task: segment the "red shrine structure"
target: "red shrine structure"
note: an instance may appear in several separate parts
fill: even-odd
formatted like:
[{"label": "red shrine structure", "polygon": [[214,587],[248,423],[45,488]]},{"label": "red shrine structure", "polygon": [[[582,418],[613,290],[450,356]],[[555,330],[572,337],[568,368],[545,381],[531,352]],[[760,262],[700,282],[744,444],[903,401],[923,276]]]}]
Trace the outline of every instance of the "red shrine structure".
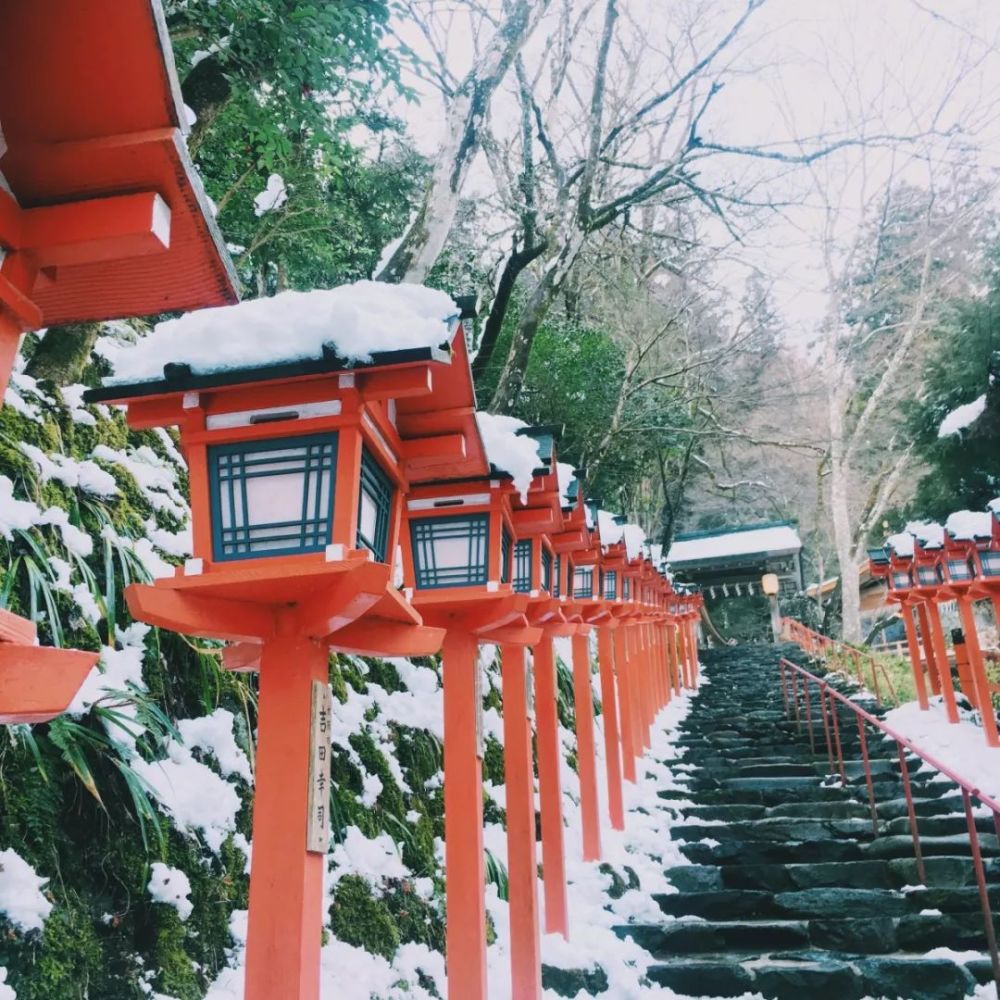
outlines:
[{"label": "red shrine structure", "polygon": [[174,577],[128,588],[126,595],[135,618],[192,635],[223,639],[240,644],[227,661],[235,669],[260,669],[259,719],[246,975],[246,1000],[317,1000],[319,992],[323,876],[329,837],[329,649],[422,656],[440,649],[444,630],[428,626],[392,579],[405,498],[442,464],[481,460],[481,447],[462,372],[468,365],[463,329],[456,314],[448,349],[416,348],[374,354],[370,363],[350,367],[328,350],[321,358],[245,370],[195,374],[183,363],[165,365],[164,379],[91,391],[89,400],[125,404],[132,428],[177,425],[190,472],[194,555]]},{"label": "red shrine structure", "polygon": [[[0,390],[8,383],[22,333],[45,326],[126,317],[236,302],[236,280],[183,139],[185,118],[160,0],[50,0],[46,3],[12,2],[0,7]],[[5,613],[0,622],[0,722],[43,722],[64,711],[97,659],[97,654],[37,647],[35,625]]]}]

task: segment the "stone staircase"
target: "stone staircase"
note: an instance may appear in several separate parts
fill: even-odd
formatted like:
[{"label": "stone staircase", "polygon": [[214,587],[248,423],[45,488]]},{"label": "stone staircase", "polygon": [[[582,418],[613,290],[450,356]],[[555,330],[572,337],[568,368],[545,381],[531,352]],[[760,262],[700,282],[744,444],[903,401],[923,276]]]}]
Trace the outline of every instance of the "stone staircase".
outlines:
[{"label": "stone staircase", "polygon": [[[660,793],[677,802],[678,822],[670,832],[691,864],[666,872],[677,893],[657,897],[665,917],[661,923],[618,927],[657,957],[649,979],[686,996],[731,997],[757,993],[776,1000],[859,1000],[866,997],[940,1000],[965,996],[991,978],[980,905],[971,863],[962,800],[953,785],[918,772],[919,760],[908,763],[926,867],[926,885],[919,885],[896,749],[868,733],[880,835],[874,837],[855,722],[842,714],[840,726],[848,784],[831,780],[823,730],[813,698],[816,753],[811,750],[807,727],[785,721],[777,662],[781,654],[804,664],[798,648],[756,646],[705,653],[708,679],[682,728],[685,792]],[[994,913],[1000,911],[1000,849],[991,817],[977,819]],[[925,954],[938,947],[984,954],[964,965]]]}]

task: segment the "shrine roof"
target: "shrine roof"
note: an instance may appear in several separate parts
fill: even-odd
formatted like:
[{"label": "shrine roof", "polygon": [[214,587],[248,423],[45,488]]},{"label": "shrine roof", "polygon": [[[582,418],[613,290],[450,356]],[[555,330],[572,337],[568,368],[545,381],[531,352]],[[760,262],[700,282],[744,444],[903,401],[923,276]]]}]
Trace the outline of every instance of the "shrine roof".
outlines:
[{"label": "shrine roof", "polygon": [[6,3],[0,9],[0,170],[14,199],[23,210],[145,192],[159,194],[170,211],[169,247],[159,252],[50,268],[28,291],[46,324],[108,319],[190,309],[236,301],[238,282],[183,137],[186,121],[160,0],[49,0],[45,3]]},{"label": "shrine roof", "polygon": [[799,552],[802,548],[802,543],[794,526],[788,522],[773,522],[767,524],[743,526],[732,529],[692,532],[678,535],[667,555],[667,561],[674,566],[741,557],[786,555]]}]

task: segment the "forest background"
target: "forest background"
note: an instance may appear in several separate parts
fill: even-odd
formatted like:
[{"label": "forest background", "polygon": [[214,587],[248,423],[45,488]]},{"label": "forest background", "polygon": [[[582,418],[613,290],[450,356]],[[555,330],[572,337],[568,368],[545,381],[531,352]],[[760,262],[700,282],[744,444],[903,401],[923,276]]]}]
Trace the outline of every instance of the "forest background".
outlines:
[{"label": "forest background", "polygon": [[[246,297],[362,279],[420,281],[480,300],[474,367],[481,407],[564,428],[561,454],[585,472],[588,491],[666,545],[678,531],[778,519],[796,520],[808,546],[807,578],[843,577],[843,631],[858,638],[857,578],[868,545],[913,517],[939,517],[958,507],[978,509],[998,491],[997,295],[996,112],[985,96],[1000,78],[997,16],[978,2],[942,5],[893,0],[871,13],[861,3],[789,5],[787,0],[693,0],[664,6],[640,0],[220,0],[214,3],[167,0],[168,23],[192,128],[188,142],[238,269]],[[95,380],[91,351],[101,331],[95,326],[38,344],[26,372],[62,385]],[[982,397],[986,411],[968,430],[940,439],[936,431],[947,412]]]}]

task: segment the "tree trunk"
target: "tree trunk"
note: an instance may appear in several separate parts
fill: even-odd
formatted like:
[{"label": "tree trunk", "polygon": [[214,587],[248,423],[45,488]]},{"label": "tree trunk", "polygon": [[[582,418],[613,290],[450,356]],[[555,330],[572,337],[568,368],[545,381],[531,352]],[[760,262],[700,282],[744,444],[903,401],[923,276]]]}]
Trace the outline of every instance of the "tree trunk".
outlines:
[{"label": "tree trunk", "polygon": [[32,356],[25,369],[26,375],[39,380],[48,380],[60,386],[70,385],[79,381],[83,371],[90,360],[92,350],[102,328],[102,323],[90,323],[70,324],[49,329]]},{"label": "tree trunk", "polygon": [[849,375],[840,361],[828,362],[829,392],[830,460],[830,507],[834,539],[841,580],[842,606],[842,638],[848,642],[859,642],[861,638],[860,619],[860,583],[854,549],[850,510],[850,473],[846,463],[844,417],[849,396],[847,382]]},{"label": "tree trunk", "polygon": [[515,330],[507,357],[488,410],[495,413],[512,413],[520,399],[527,367],[534,338],[558,292],[553,279],[554,270],[550,268],[533,293]]},{"label": "tree trunk", "polygon": [[523,313],[513,336],[508,355],[488,409],[497,413],[512,413],[519,400],[534,338],[553,303],[582,248],[585,237],[582,231],[576,230],[565,243],[556,257],[550,260]]},{"label": "tree trunk", "polygon": [[473,379],[477,379],[483,374],[492,358],[496,343],[499,337],[514,288],[518,278],[525,268],[543,252],[546,246],[544,242],[533,247],[514,252],[506,261],[486,323],[477,355],[472,364]]},{"label": "tree trunk", "polygon": [[392,283],[407,282],[422,283],[443,249],[456,214],[460,193],[470,166],[480,148],[480,131],[494,92],[505,76],[517,54],[551,0],[518,0],[486,46],[484,56],[469,72],[456,89],[446,114],[445,136],[416,214],[393,253],[375,276],[376,280]]}]

